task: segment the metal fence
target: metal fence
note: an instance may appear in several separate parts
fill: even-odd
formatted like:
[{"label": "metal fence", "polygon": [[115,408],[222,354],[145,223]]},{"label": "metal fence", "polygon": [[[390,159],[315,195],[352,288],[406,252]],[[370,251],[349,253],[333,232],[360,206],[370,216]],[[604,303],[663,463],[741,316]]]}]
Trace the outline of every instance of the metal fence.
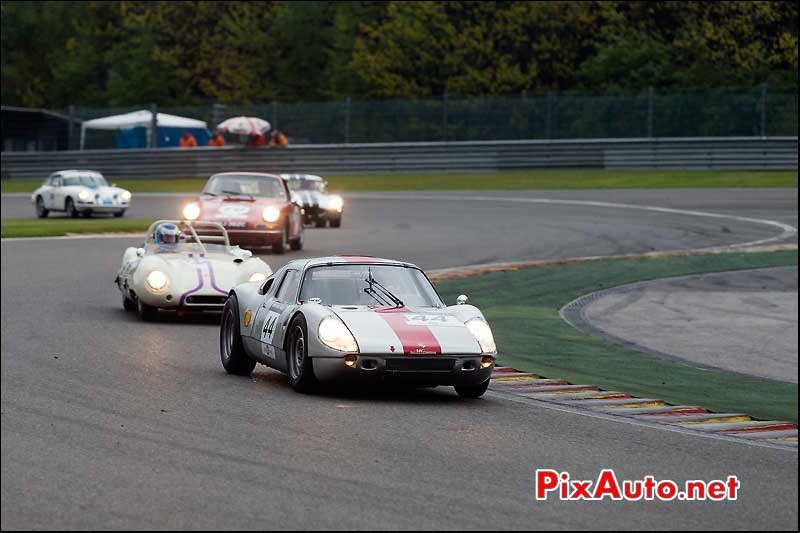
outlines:
[{"label": "metal fence", "polygon": [[2,156],[2,178],[42,179],[53,171],[70,168],[90,168],[104,173],[109,179],[146,178],[207,177],[213,173],[227,171],[301,172],[324,174],[371,172],[375,173],[429,171],[486,171],[539,168],[610,168],[714,169],[797,169],[798,137],[782,138],[694,138],[509,141],[409,143],[373,143],[361,144],[293,145],[286,148],[218,148],[66,151],[62,152],[4,152]]},{"label": "metal fence", "polygon": [[[794,136],[798,134],[797,92],[771,91],[763,85],[749,89],[732,89],[665,91],[647,89],[632,95],[547,94],[531,96],[500,96],[480,98],[445,97],[432,99],[345,100],[327,102],[295,103],[274,102],[250,105],[211,105],[179,107],[158,107],[158,111],[205,120],[211,129],[227,117],[242,115],[261,117],[271,122],[274,127],[286,133],[294,144],[366,143],[377,142],[433,142],[495,140],[643,138],[681,137]],[[139,106],[113,109],[81,108],[72,107],[63,113],[84,120],[151,107],[149,102]],[[114,148],[116,144],[114,132],[88,131],[86,148]],[[78,134],[73,130],[71,146],[77,148]]]}]

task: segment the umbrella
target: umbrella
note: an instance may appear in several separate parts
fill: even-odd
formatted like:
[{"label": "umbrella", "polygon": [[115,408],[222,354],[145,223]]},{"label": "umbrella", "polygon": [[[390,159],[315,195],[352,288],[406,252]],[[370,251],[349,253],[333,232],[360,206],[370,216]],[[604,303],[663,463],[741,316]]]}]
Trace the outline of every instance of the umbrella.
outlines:
[{"label": "umbrella", "polygon": [[247,135],[250,134],[261,134],[271,129],[271,125],[268,121],[255,117],[250,117],[240,116],[227,119],[217,126],[218,130],[230,133]]}]

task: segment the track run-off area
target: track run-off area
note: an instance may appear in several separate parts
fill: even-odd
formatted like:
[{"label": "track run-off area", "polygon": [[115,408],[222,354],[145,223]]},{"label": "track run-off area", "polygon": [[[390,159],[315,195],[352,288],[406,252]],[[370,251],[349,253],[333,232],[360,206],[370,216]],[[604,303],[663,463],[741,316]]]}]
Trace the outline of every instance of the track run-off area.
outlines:
[{"label": "track run-off area", "polygon": [[[2,240],[2,528],[444,528],[459,529],[508,528],[788,529],[797,527],[797,451],[648,424],[515,398],[495,389],[478,401],[463,401],[446,387],[399,393],[299,395],[293,392],[280,374],[258,367],[250,379],[225,375],[218,356],[218,327],[213,321],[144,323],[134,314],[124,312],[113,280],[125,247],[141,243],[139,237]],[[308,229],[303,252],[262,256],[274,270],[293,258],[345,253],[391,257],[413,262],[429,271],[512,262],[797,243],[797,189],[367,193],[348,194],[341,229]],[[613,468],[620,479],[714,480],[736,474],[742,484],[737,502],[585,502],[535,501],[532,490],[535,469],[568,470],[574,479],[595,479],[603,468]],[[134,219],[174,218],[191,195],[135,195],[127,217]],[[3,218],[34,216],[29,196],[2,196]]]}]

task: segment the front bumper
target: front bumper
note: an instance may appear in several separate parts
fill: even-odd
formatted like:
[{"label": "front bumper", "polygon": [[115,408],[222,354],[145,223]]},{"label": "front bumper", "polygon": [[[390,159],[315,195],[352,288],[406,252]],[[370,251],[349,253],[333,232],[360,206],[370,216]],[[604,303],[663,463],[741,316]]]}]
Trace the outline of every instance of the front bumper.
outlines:
[{"label": "front bumper", "polygon": [[130,204],[106,204],[91,202],[80,202],[80,201],[75,204],[75,208],[78,212],[105,213],[115,213],[122,212],[129,208]]},{"label": "front bumper", "polygon": [[323,382],[342,383],[375,384],[383,382],[392,382],[425,385],[465,386],[481,384],[490,378],[495,364],[482,369],[480,363],[483,355],[448,355],[429,357],[414,356],[376,355],[359,355],[354,367],[345,366],[344,357],[317,357],[312,359],[315,376]]},{"label": "front bumper", "polygon": [[334,220],[342,216],[342,209],[324,209],[318,206],[307,206],[303,206],[303,219],[305,224],[321,221]]}]

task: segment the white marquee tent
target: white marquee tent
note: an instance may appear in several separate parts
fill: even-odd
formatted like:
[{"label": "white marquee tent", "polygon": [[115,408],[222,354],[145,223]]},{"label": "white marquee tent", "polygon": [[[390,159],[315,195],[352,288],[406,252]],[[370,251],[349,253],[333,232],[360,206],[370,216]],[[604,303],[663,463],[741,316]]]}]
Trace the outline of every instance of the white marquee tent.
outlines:
[{"label": "white marquee tent", "polygon": [[[148,136],[152,135],[153,117],[152,111],[146,110],[140,110],[124,114],[105,117],[84,121],[81,128],[81,139],[80,146],[83,150],[85,139],[85,132],[88,129],[107,130],[120,130],[129,129],[137,127],[148,127]],[[203,129],[207,128],[206,122],[199,120],[173,115],[162,113],[156,113],[156,127],[181,128],[189,129],[198,128]]]}]

